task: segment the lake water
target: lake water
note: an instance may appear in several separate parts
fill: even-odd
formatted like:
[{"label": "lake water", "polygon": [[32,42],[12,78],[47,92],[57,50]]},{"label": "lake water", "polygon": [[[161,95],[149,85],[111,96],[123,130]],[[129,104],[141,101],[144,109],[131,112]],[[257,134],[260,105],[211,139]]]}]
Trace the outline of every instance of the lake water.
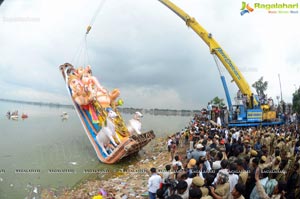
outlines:
[{"label": "lake water", "polygon": [[[104,169],[113,170],[128,165],[126,161],[113,165],[107,165],[99,162],[93,149],[86,135],[76,112],[72,109],[43,106],[37,106],[24,104],[4,102],[0,102],[0,199],[14,199],[25,198],[34,188],[45,187],[57,188],[64,187],[71,187],[88,175],[83,171],[86,169]],[[142,120],[143,132],[153,129],[157,137],[165,136],[173,133],[179,131],[188,124],[192,116],[166,116],[145,114]],[[29,118],[24,120],[20,119],[17,121],[7,119],[6,112],[18,110],[20,116],[23,112],[29,115]],[[63,112],[68,112],[69,116],[68,120],[62,121],[60,116]],[[133,116],[128,114],[122,114],[123,118],[127,121]]]}]

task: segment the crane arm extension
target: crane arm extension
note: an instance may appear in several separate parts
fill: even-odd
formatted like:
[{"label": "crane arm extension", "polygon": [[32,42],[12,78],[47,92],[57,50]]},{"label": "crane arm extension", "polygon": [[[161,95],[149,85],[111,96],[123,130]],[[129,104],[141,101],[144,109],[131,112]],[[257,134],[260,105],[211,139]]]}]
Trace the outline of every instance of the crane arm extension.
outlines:
[{"label": "crane arm extension", "polygon": [[[185,12],[169,0],[159,0],[160,2],[166,6],[181,18],[185,22],[188,27],[192,28],[197,35],[207,44],[210,50],[211,54],[215,54],[222,63],[233,79],[236,84],[243,94],[246,94],[249,100],[252,93],[252,92],[249,85],[237,67],[227,54],[221,47],[218,43],[212,36],[212,35],[205,30],[195,19],[191,17]],[[254,98],[254,104],[257,105],[258,103]]]}]

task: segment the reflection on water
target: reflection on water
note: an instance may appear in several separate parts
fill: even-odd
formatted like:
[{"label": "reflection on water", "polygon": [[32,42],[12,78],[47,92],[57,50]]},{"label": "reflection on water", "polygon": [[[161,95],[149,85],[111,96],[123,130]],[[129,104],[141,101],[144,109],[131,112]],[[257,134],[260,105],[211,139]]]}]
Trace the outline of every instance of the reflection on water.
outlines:
[{"label": "reflection on water", "polygon": [[[62,187],[70,187],[80,180],[88,175],[86,171],[94,169],[105,170],[114,170],[119,169],[129,164],[127,159],[115,165],[104,165],[99,162],[79,120],[74,109],[70,109],[58,107],[37,106],[17,103],[0,102],[0,124],[1,128],[0,133],[0,198],[22,198],[26,195],[34,196],[40,190],[40,186],[57,188]],[[186,126],[191,117],[153,115],[145,113],[142,121],[143,131],[153,130],[158,137],[170,134],[180,130]],[[21,115],[24,111],[29,117],[25,120],[20,119],[16,121],[6,119],[6,112],[11,111],[18,110]],[[124,112],[122,115],[126,122],[133,116]],[[63,112],[68,112],[68,119],[63,121],[61,117]],[[136,160],[132,157],[131,161]]]}]

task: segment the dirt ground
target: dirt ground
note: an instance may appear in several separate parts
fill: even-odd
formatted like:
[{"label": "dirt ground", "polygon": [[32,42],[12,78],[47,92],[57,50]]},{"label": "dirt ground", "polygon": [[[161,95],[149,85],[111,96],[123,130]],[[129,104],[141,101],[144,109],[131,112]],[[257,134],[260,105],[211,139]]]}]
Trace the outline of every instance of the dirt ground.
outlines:
[{"label": "dirt ground", "polygon": [[[171,158],[170,154],[167,150],[167,138],[154,138],[145,148],[140,151],[138,160],[133,164],[128,165],[128,167],[116,172],[109,172],[104,175],[94,174],[97,175],[96,179],[85,180],[73,188],[68,190],[68,189],[57,191],[49,189],[43,189],[41,197],[45,199],[101,199],[101,197],[95,197],[102,192],[103,198],[113,198],[117,199],[136,198],[147,198],[147,183],[150,176],[149,173],[150,168],[155,167],[158,171],[164,169],[166,165],[171,163]],[[184,155],[186,150],[186,146],[178,147],[178,154]]]}]

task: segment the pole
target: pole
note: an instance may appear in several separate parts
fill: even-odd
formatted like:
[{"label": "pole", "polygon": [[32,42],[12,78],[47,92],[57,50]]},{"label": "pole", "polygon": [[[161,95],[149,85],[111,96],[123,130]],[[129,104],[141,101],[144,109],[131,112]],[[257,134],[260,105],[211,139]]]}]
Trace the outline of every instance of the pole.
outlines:
[{"label": "pole", "polygon": [[282,98],[282,89],[281,85],[280,74],[278,74],[279,81],[280,87],[281,101],[281,103],[283,99]]},{"label": "pole", "polygon": [[226,83],[225,76],[222,74],[221,69],[219,63],[215,54],[213,54],[213,57],[214,59],[219,72],[219,73],[222,83],[225,93],[227,102],[228,104],[229,110],[232,110],[232,103],[228,88]]}]

